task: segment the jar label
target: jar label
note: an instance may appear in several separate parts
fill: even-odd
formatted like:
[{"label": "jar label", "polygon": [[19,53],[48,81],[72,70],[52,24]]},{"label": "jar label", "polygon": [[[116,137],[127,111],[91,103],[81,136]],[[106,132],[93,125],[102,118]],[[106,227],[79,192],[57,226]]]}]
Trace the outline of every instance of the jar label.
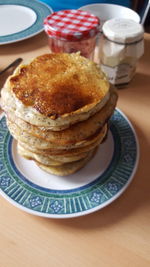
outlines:
[{"label": "jar label", "polygon": [[126,63],[122,63],[114,67],[106,66],[108,65],[101,64],[101,67],[102,71],[106,74],[108,78],[110,83],[118,85],[120,84],[124,84],[130,82],[135,72],[135,65],[131,65]]}]

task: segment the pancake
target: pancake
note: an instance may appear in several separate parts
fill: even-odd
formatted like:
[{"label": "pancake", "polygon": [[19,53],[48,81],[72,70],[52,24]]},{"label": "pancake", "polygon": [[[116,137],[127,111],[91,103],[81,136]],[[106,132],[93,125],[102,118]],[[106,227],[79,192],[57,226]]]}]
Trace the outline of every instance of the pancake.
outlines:
[{"label": "pancake", "polygon": [[43,155],[33,152],[25,148],[19,143],[18,142],[17,147],[18,153],[25,158],[30,160],[34,160],[42,164],[46,165],[57,166],[61,165],[65,163],[77,161],[86,157],[87,157],[89,152],[83,153],[73,157],[74,156],[67,157],[59,156]]},{"label": "pancake", "polygon": [[51,159],[63,163],[61,164],[65,163],[77,161],[81,159],[86,157],[89,151],[90,151],[97,147],[95,146],[92,148],[85,152],[83,152],[76,150],[73,152],[67,151],[59,152],[59,154],[58,154],[51,152],[40,150],[34,149],[30,147],[27,144],[19,142],[17,143],[23,148],[32,153],[36,153],[36,155],[41,156],[45,156]]},{"label": "pancake", "polygon": [[105,125],[101,133],[101,134],[100,138],[96,140],[96,141],[91,144],[87,146],[82,147],[74,149],[57,149],[57,147],[54,149],[38,149],[34,147],[31,147],[29,144],[22,142],[19,141],[19,144],[21,144],[21,146],[32,152],[35,152],[36,154],[53,156],[53,159],[55,159],[59,161],[59,158],[61,158],[65,160],[66,163],[67,161],[67,159],[71,157],[75,157],[82,156],[83,153],[86,153],[92,150],[97,147],[100,143],[102,143],[107,133],[107,125]]},{"label": "pancake", "polygon": [[32,147],[34,147],[38,149],[56,149],[57,146],[57,149],[70,149],[84,147],[96,142],[98,140],[100,140],[102,135],[103,135],[104,127],[96,132],[94,135],[84,140],[78,142],[74,144],[58,145],[58,143],[56,147],[56,144],[53,142],[49,142],[43,139],[33,136],[20,128],[19,126],[14,123],[10,122],[11,121],[7,120],[7,125],[11,134],[13,135],[16,140],[26,143]]},{"label": "pancake", "polygon": [[27,132],[33,136],[37,137],[49,142],[53,142],[53,144],[60,146],[64,146],[70,144],[74,144],[85,140],[96,133],[106,122],[112,114],[113,111],[116,104],[117,98],[117,94],[115,89],[111,87],[110,93],[110,97],[108,101],[102,109],[94,115],[87,120],[77,123],[73,125],[67,129],[60,131],[54,131],[42,129],[36,126],[32,125],[17,117],[12,113],[7,113],[7,116],[9,120],[10,121],[18,126],[23,130]]},{"label": "pancake", "polygon": [[93,152],[89,153],[87,157],[78,161],[64,164],[60,166],[47,166],[40,163],[36,162],[39,167],[43,170],[49,173],[60,176],[66,176],[74,173],[79,170],[83,167],[84,167],[87,162],[94,156],[95,152],[96,151],[91,151]]},{"label": "pancake", "polygon": [[106,103],[110,97],[109,84],[103,73],[95,63],[83,57],[78,53],[67,54],[63,53],[53,53],[40,56],[34,59],[33,61],[26,65],[20,65],[12,76],[8,78],[1,92],[2,98],[2,108],[7,112],[13,112],[18,117],[33,125],[43,127],[54,130],[61,130],[69,127],[73,124],[87,119],[101,109]]}]

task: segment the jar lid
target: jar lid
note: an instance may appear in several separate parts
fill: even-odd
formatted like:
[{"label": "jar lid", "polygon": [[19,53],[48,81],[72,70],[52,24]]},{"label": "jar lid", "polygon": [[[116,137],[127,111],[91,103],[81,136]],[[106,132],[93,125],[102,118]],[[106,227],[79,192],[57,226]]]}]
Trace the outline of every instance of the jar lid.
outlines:
[{"label": "jar lid", "polygon": [[104,34],[109,40],[121,43],[132,43],[140,40],[143,38],[144,32],[142,25],[130,19],[120,18],[115,18],[105,22],[102,28],[102,30]]},{"label": "jar lid", "polygon": [[46,32],[49,36],[65,40],[76,41],[83,39],[87,39],[92,37],[94,36],[98,33],[99,29],[100,22],[99,18],[88,12],[80,10],[63,10],[61,11],[55,12],[48,16],[44,21],[44,27]]}]

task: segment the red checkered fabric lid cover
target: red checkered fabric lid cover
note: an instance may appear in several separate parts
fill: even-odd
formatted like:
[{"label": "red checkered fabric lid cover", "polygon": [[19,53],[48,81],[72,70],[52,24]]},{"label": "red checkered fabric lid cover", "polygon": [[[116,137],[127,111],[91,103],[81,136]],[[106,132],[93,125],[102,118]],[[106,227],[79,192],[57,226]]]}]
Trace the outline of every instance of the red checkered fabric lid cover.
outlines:
[{"label": "red checkered fabric lid cover", "polygon": [[60,39],[71,41],[76,41],[90,38],[96,35],[99,30],[100,21],[99,18],[85,11],[79,10],[64,10],[56,12],[55,12],[48,16],[44,21],[44,27],[46,32],[49,36],[54,37]]}]

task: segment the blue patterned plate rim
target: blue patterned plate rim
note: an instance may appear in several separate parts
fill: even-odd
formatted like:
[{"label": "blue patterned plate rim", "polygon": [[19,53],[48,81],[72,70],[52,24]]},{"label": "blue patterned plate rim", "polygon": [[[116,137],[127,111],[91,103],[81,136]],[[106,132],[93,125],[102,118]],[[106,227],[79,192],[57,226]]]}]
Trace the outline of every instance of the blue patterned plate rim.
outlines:
[{"label": "blue patterned plate rim", "polygon": [[2,45],[16,42],[27,39],[34,36],[38,34],[44,30],[43,23],[44,18],[46,17],[53,12],[52,8],[44,3],[41,2],[37,0],[0,0],[0,5],[17,5],[30,8],[33,12],[34,11],[37,17],[35,22],[29,27],[26,29],[19,32],[14,33],[9,35],[1,36],[0,37],[0,45]]},{"label": "blue patterned plate rim", "polygon": [[[10,136],[6,124],[5,118],[2,114],[0,121],[0,189],[1,195],[13,205],[29,213],[43,217],[54,218],[69,218],[81,216],[97,211],[110,204],[124,192],[131,182],[135,174],[138,165],[139,157],[139,145],[136,133],[131,123],[121,110],[116,109],[110,121],[110,130],[113,136],[114,146],[116,146],[119,152],[115,151],[113,156],[114,160],[112,160],[108,167],[108,174],[104,177],[103,173],[95,179],[94,183],[90,183],[87,187],[68,194],[68,196],[64,191],[58,195],[54,193],[43,192],[37,188],[32,187],[32,184],[28,185],[18,176],[13,169],[13,176],[11,170],[12,166],[9,160],[2,156],[7,155],[8,151],[6,151],[8,136]],[[105,170],[104,174],[107,174],[107,170]]]}]

